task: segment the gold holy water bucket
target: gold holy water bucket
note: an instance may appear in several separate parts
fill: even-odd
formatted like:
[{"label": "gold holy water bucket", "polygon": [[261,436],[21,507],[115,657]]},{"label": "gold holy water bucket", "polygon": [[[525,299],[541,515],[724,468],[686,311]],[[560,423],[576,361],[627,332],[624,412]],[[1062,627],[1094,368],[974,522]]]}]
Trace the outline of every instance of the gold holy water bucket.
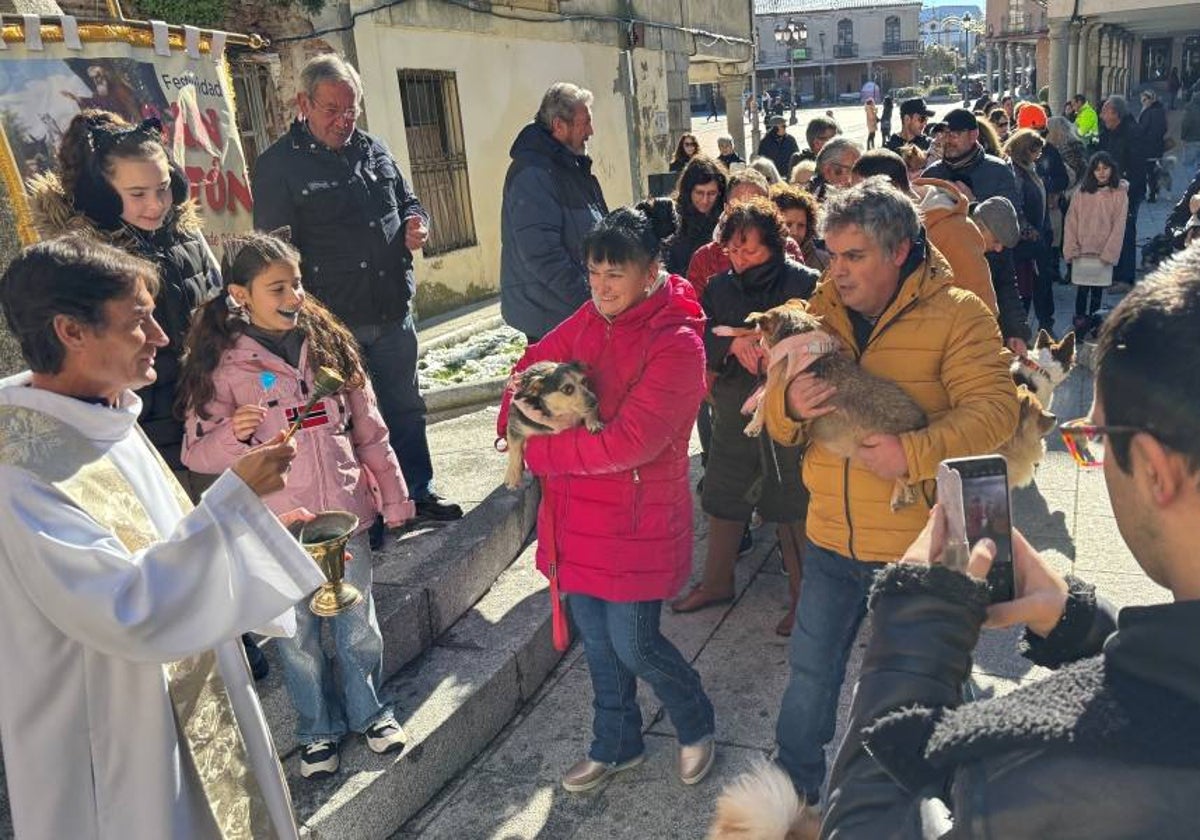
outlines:
[{"label": "gold holy water bucket", "polygon": [[[353,585],[343,581],[346,545],[358,526],[360,520],[354,514],[343,511],[327,511],[319,514],[309,522],[293,522],[288,529],[316,562],[326,576],[326,581],[311,598],[309,608],[316,615],[322,617],[333,617],[363,601],[363,594]],[[370,557],[358,558],[353,562],[370,562]]]}]

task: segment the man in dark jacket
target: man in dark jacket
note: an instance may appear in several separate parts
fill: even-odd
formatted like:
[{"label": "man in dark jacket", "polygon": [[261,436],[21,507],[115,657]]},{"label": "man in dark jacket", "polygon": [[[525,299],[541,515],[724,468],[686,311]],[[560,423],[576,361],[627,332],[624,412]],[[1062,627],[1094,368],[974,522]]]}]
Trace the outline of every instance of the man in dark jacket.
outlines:
[{"label": "man in dark jacket", "polygon": [[[937,178],[955,183],[973,205],[995,196],[1006,198],[1017,211],[1019,229],[1025,229],[1026,225],[1022,212],[1023,203],[1012,168],[1007,162],[985,153],[978,141],[978,122],[974,114],[964,109],[954,109],[946,115],[942,159],[924,171],[925,177]],[[1005,248],[998,252],[988,252],[987,258],[996,295],[1001,329],[1008,346],[1014,353],[1023,354],[1031,335],[1025,312],[1018,295],[1012,249]]]},{"label": "man in dark jacket", "polygon": [[900,131],[884,139],[884,148],[897,152],[905,145],[912,144],[924,151],[931,147],[931,139],[924,132],[929,119],[933,117],[935,112],[930,109],[923,98],[915,97],[903,101],[900,106],[901,125]]},{"label": "man in dark jacket", "polygon": [[[947,550],[940,510],[900,562],[877,579],[871,597],[874,628],[856,689],[847,736],[835,762],[822,838],[1004,837],[1192,838],[1200,821],[1200,647],[1192,643],[1200,629],[1200,561],[1195,550],[1194,523],[1200,514],[1200,395],[1194,361],[1200,349],[1193,316],[1200,304],[1200,251],[1191,249],[1132,292],[1104,322],[1095,357],[1095,402],[1088,422],[1097,425],[1104,449],[1079,448],[1081,460],[1099,456],[1119,529],[1135,559],[1153,581],[1171,591],[1174,603],[1124,608],[1118,616],[1080,579],[1063,578],[1014,531],[1017,599],[990,607],[985,579],[996,546],[979,544],[964,564],[968,546]],[[1001,697],[961,704],[961,686],[971,670],[971,653],[985,618],[992,627],[1024,623],[1026,657],[1060,672]]]},{"label": "man in dark jacket", "polygon": [[790,175],[790,164],[793,155],[800,151],[795,137],[787,133],[787,120],[782,116],[774,116],[767,122],[770,127],[770,132],[761,139],[756,155],[770,159],[784,180],[788,180]]},{"label": "man in dark jacket", "polygon": [[1120,288],[1127,289],[1135,280],[1136,228],[1138,210],[1145,191],[1146,158],[1142,148],[1143,140],[1141,132],[1129,111],[1128,105],[1124,97],[1113,95],[1105,101],[1100,111],[1101,134],[1099,144],[1099,149],[1109,153],[1116,159],[1123,177],[1129,183],[1127,215],[1123,246],[1119,260],[1113,271],[1113,284],[1124,284]]},{"label": "man in dark jacket", "polygon": [[440,498],[433,490],[433,471],[426,435],[425,405],[417,387],[417,339],[410,306],[414,292],[413,255],[426,241],[428,216],[384,145],[355,127],[360,108],[362,86],[357,71],[337,55],[325,54],[310,60],[302,71],[298,103],[300,115],[287,133],[258,157],[253,175],[254,226],[265,231],[290,226],[292,243],[300,250],[304,285],[350,328],[360,344],[395,451],[420,518],[445,521],[462,517],[461,508]]},{"label": "man in dark jacket", "polygon": [[593,93],[563,81],[548,88],[535,119],[521,130],[510,149],[511,162],[505,179],[501,215],[501,313],[507,324],[523,332],[532,344],[574,313],[590,296],[581,241],[608,212],[600,184],[592,173],[592,160],[586,153],[587,140],[593,134],[591,112]]},{"label": "man in dark jacket", "polygon": [[1146,162],[1146,174],[1147,202],[1156,203],[1158,190],[1157,179],[1157,172],[1160,160],[1165,150],[1165,139],[1168,130],[1166,112],[1153,90],[1147,89],[1141,93],[1140,98],[1142,109],[1138,118],[1138,127],[1141,133],[1143,155]]}]

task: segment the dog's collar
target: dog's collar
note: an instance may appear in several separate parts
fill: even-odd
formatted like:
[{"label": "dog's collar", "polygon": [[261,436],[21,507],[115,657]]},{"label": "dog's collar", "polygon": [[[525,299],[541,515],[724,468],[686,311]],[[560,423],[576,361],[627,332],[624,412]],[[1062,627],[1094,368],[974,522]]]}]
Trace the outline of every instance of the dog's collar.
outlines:
[{"label": "dog's collar", "polygon": [[1018,356],[1018,361],[1021,366],[1027,368],[1036,373],[1040,374],[1049,380],[1053,380],[1050,372],[1043,367],[1028,355]]}]

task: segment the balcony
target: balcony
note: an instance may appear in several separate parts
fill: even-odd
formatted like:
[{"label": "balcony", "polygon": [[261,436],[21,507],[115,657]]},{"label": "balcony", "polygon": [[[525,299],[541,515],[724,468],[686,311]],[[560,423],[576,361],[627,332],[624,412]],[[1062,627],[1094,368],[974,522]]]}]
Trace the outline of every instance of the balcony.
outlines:
[{"label": "balcony", "polygon": [[882,47],[882,55],[886,56],[899,55],[907,55],[919,53],[921,44],[920,40],[895,40],[891,41],[884,41]]},{"label": "balcony", "polygon": [[835,59],[846,59],[857,58],[858,54],[858,43],[840,43],[835,45],[833,54]]},{"label": "balcony", "polygon": [[1040,34],[1047,31],[1047,22],[1045,13],[1039,14],[1024,14],[1001,17],[1001,35],[1007,36]]}]

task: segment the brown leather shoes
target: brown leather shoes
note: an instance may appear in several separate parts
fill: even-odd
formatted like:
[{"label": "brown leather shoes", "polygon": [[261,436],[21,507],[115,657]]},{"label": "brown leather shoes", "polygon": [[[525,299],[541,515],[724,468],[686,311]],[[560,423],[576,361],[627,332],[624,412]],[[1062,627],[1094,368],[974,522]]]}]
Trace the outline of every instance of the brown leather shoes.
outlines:
[{"label": "brown leather shoes", "polygon": [[644,753],[620,764],[612,764],[595,761],[589,758],[583,759],[572,766],[562,778],[562,785],[565,790],[574,793],[584,792],[593,789],[606,779],[623,771],[636,767],[644,762]]},{"label": "brown leather shoes", "polygon": [[689,746],[681,746],[679,755],[680,777],[682,782],[686,785],[695,785],[701,781],[707,776],[715,761],[715,738],[710,734],[697,743]]},{"label": "brown leather shoes", "polygon": [[689,613],[713,606],[728,604],[734,600],[734,593],[724,594],[709,592],[701,582],[695,586],[684,596],[674,601],[669,605],[674,613]]}]

